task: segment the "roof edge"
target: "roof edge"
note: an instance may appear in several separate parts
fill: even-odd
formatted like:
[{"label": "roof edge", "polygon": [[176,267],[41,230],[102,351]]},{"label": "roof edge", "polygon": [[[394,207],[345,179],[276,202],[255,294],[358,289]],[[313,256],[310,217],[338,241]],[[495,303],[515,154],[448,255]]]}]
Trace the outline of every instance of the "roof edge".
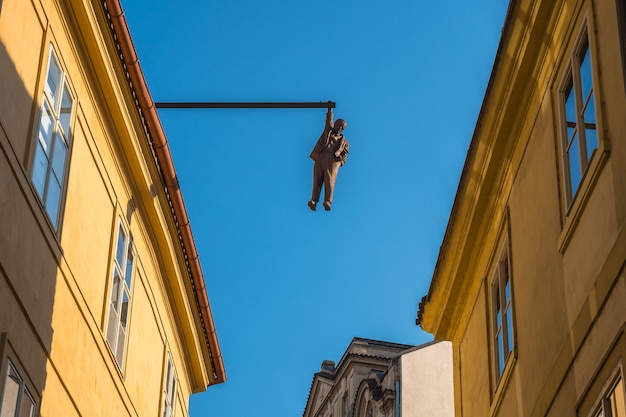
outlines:
[{"label": "roof edge", "polygon": [[[487,110],[487,106],[495,80],[496,74],[501,63],[501,57],[507,35],[511,29],[511,21],[512,11],[518,0],[509,0],[508,6],[491,72],[472,136],[453,202],[449,219],[444,234],[436,262],[427,294],[421,300],[418,305],[416,324],[420,326],[425,330],[434,334],[436,333],[441,318],[435,322],[424,323],[425,310],[437,283],[439,275],[439,270],[444,259],[448,244],[451,237],[460,203],[461,193],[470,176],[469,167],[474,155],[482,121]],[[424,324],[427,324],[428,329],[424,328]]]},{"label": "roof edge", "polygon": [[144,118],[145,126],[153,141],[156,163],[160,167],[164,182],[166,194],[177,229],[181,246],[190,275],[191,284],[193,288],[213,371],[212,379],[208,381],[210,385],[226,382],[225,370],[203,276],[198,254],[184,203],[172,157],[164,131],[157,114],[155,105],[152,99],[145,81],[120,2],[120,0],[101,0],[103,5],[111,20],[112,30],[119,47],[130,78],[129,87],[134,90],[139,104],[138,109]]}]

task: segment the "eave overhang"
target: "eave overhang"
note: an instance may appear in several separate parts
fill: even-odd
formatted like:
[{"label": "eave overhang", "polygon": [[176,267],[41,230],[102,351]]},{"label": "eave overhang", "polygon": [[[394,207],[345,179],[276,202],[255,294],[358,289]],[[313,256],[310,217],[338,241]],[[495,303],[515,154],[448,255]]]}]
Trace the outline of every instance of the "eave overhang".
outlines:
[{"label": "eave overhang", "polygon": [[468,151],[446,229],[428,291],[419,304],[416,321],[424,330],[433,334],[436,340],[452,340],[471,284],[470,280],[475,275],[476,259],[480,252],[485,236],[485,231],[492,221],[496,206],[502,204],[504,180],[517,139],[515,131],[527,113],[532,94],[540,83],[530,84],[545,63],[544,57],[550,43],[546,41],[546,33],[550,30],[562,1],[545,2],[510,0],[494,63]]},{"label": "eave overhang", "polygon": [[184,258],[187,271],[195,298],[195,302],[199,317],[213,375],[209,376],[209,385],[226,382],[225,371],[209,301],[203,274],[194,240],[168,143],[146,83],[119,0],[101,0],[105,14],[109,19],[113,38],[117,44],[122,62],[127,72],[128,78],[128,87],[135,93],[137,109],[143,121],[148,136],[151,141],[155,163],[158,167],[162,176],[166,196]]}]

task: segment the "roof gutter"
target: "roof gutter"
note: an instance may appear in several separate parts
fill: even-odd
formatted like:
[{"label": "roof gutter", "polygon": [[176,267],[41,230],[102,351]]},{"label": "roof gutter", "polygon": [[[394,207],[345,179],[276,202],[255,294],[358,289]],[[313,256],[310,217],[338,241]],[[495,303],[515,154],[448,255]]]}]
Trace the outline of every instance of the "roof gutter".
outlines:
[{"label": "roof gutter", "polygon": [[226,380],[225,371],[202,271],[198,255],[171,154],[164,131],[157,114],[155,105],[148,90],[121,6],[120,0],[102,0],[110,16],[114,34],[120,48],[122,57],[130,78],[131,86],[135,93],[150,136],[152,138],[157,162],[162,172],[167,195],[178,231],[183,252],[189,269],[191,282],[194,291],[207,345],[211,359],[214,375],[209,385],[222,383]]}]

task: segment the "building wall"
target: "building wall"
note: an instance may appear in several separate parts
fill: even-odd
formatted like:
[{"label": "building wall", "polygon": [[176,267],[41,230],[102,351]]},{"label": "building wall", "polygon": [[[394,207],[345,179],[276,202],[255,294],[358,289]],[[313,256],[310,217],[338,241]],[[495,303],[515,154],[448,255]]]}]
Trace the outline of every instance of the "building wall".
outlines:
[{"label": "building wall", "polygon": [[[626,99],[617,0],[581,0],[577,1],[513,1],[489,87],[459,189],[438,265],[423,313],[422,326],[437,338],[453,341],[456,412],[457,416],[587,416],[598,407],[598,400],[618,369],[623,367],[626,288],[623,271],[626,254],[625,216],[626,210],[626,144],[624,140]],[[585,21],[588,26],[600,142],[607,146],[597,149],[570,208],[566,203],[562,158],[559,89]],[[495,356],[492,277],[499,248],[504,245],[510,252],[514,349],[499,380],[494,371]]]},{"label": "building wall", "polygon": [[[168,352],[172,355],[177,377],[176,416],[188,415],[188,395],[206,388],[209,380],[208,355],[187,273],[160,177],[110,35],[102,4],[96,1],[4,0],[0,12],[0,214],[0,340],[0,394],[8,359],[16,365],[35,399],[41,415],[133,416],[162,414],[165,358]],[[59,233],[55,232],[30,180],[30,174],[50,48],[54,48],[76,99],[65,201]],[[119,369],[106,341],[107,313],[118,224],[121,220],[133,235],[136,257],[132,288],[125,364]]]},{"label": "building wall", "polygon": [[454,397],[452,359],[452,344],[448,342],[440,342],[402,355],[399,362],[400,368],[401,392],[400,391],[401,412],[400,417],[425,417],[435,415],[445,417],[454,416]]},{"label": "building wall", "polygon": [[418,417],[435,415],[445,417],[454,415],[452,368],[452,345],[448,342],[436,342],[418,346],[403,345],[360,338],[354,338],[336,367],[333,362],[324,361],[320,372],[315,374],[303,416],[308,417]]}]

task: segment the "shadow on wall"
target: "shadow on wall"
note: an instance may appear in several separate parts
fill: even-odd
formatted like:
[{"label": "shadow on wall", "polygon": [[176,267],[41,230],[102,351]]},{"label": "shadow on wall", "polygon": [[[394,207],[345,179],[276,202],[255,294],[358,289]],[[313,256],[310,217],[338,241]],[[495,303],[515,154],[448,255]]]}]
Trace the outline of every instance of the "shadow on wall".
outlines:
[{"label": "shadow on wall", "polygon": [[52,227],[30,182],[28,160],[34,137],[32,124],[35,99],[28,93],[4,44],[0,42],[0,415],[13,415],[13,409],[18,408],[22,410],[19,415],[29,415],[29,406],[39,410],[41,398],[47,379],[46,368],[51,348],[53,330],[51,326],[58,267],[62,252]]}]

